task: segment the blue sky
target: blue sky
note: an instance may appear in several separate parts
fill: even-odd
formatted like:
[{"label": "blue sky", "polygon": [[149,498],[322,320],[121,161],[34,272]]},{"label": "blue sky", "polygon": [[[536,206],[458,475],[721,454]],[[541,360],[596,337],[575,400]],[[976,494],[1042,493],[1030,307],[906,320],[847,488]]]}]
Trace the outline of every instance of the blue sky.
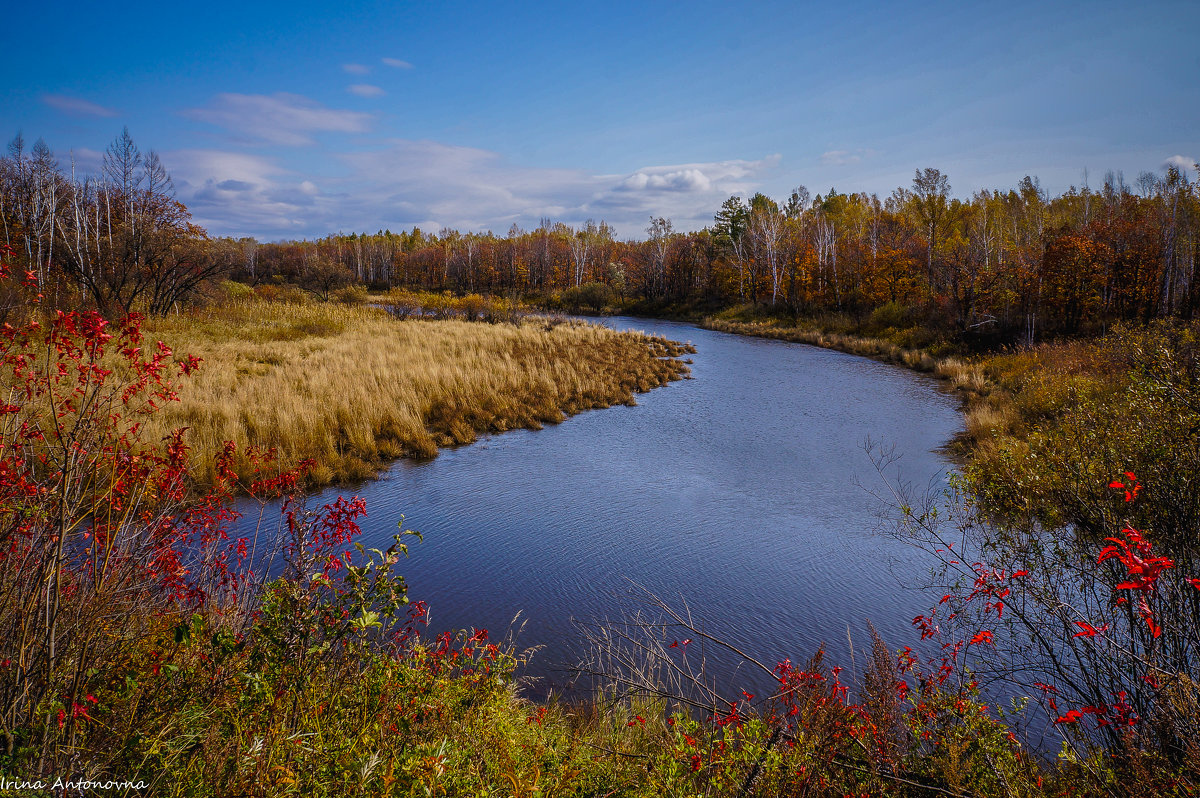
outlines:
[{"label": "blue sky", "polygon": [[729,194],[759,191],[784,198],[794,186],[887,194],[928,165],[948,173],[955,195],[1011,186],[1028,173],[1056,192],[1120,169],[1131,182],[1139,173],[1200,159],[1200,2],[1102,3],[871,3],[846,0],[835,3],[252,3],[168,4],[24,3],[7,11],[0,45],[0,137],[44,138],[65,166],[73,153],[79,171],[95,170],[106,145],[127,125],[139,147],[158,151],[196,220],[215,235],[252,235],[264,240],[321,236],[334,231],[448,227],[506,232],[513,223],[531,229],[544,215],[559,221],[608,220],[624,237],[641,237],[651,215],[669,215],[678,230],[703,227]]}]

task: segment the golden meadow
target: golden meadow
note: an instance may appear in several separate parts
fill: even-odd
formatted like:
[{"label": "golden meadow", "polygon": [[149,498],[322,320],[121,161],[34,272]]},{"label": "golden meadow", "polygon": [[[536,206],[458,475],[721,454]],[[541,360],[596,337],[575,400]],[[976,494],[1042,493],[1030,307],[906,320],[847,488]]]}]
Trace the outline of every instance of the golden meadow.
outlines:
[{"label": "golden meadow", "polygon": [[[146,338],[165,341],[177,354],[195,354],[204,360],[199,372],[179,383],[179,399],[154,417],[143,433],[149,441],[185,426],[199,481],[211,480],[214,459],[226,441],[234,441],[241,453],[249,446],[277,449],[278,465],[286,468],[311,457],[317,464],[310,477],[314,485],[372,477],[387,460],[401,456],[433,457],[439,447],[472,442],[478,434],[520,428],[537,428],[583,410],[635,403],[634,395],[687,375],[688,369],[678,357],[689,349],[655,337],[555,319],[530,318],[513,323],[492,324],[457,320],[394,319],[383,309],[359,305],[275,303],[244,299],[146,323]],[[243,459],[236,466],[240,472],[249,466]]]}]

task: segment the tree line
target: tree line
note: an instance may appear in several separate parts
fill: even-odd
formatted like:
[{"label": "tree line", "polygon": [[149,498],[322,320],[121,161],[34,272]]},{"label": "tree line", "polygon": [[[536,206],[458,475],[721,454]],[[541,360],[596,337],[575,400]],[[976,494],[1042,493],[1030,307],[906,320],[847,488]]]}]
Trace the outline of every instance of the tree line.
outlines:
[{"label": "tree line", "polygon": [[1160,174],[1144,173],[1131,185],[1119,174],[1108,173],[1099,189],[1073,187],[1053,197],[1031,176],[1007,190],[981,190],[966,198],[952,197],[949,177],[933,167],[917,171],[911,183],[882,198],[877,194],[829,192],[815,195],[799,186],[785,198],[731,196],[715,212],[712,224],[697,232],[677,232],[669,218],[651,217],[643,240],[619,240],[609,223],[590,221],[574,226],[544,218],[533,231],[513,225],[505,234],[423,230],[330,235],[318,240],[260,243],[252,239],[211,238],[191,221],[156,153],[141,153],[126,131],[107,148],[100,176],[78,179],[40,140],[29,150],[18,135],[0,162],[0,211],[4,241],[44,294],[81,298],[107,313],[140,309],[161,314],[194,298],[206,283],[231,276],[252,285],[291,282],[324,299],[348,284],[544,298],[597,283],[624,301],[642,301],[648,309],[676,306],[703,308],[745,305],[795,317],[837,312],[952,329],[962,335],[1028,343],[1042,338],[1101,330],[1111,322],[1195,317],[1200,309],[1197,251],[1200,234],[1200,186],[1174,165]]},{"label": "tree line", "polygon": [[1200,238],[1200,187],[1174,166],[1161,175],[1145,173],[1132,186],[1110,172],[1099,189],[1073,187],[1053,197],[1029,176],[1007,191],[979,191],[965,199],[952,197],[948,176],[933,168],[917,171],[911,184],[882,199],[876,194],[830,192],[813,196],[802,186],[780,202],[763,194],[726,199],[705,230],[676,232],[668,218],[651,218],[644,240],[618,240],[605,222],[572,226],[545,218],[534,231],[512,226],[507,234],[411,231],[332,235],[320,240],[259,245],[246,239],[238,276],[250,282],[279,280],[419,287],[423,289],[542,296],[592,283],[608,285],[619,297],[655,303],[712,306],[744,304],[795,316],[840,312],[863,315],[883,309],[960,332],[1030,342],[1046,336],[1079,334],[1120,320],[1143,321],[1164,317],[1194,318],[1200,309],[1197,249]]}]

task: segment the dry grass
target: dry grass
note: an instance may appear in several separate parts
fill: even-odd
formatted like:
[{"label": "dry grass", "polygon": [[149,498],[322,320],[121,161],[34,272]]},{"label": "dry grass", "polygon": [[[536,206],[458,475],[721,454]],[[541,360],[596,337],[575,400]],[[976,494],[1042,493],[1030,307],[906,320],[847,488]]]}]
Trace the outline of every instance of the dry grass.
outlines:
[{"label": "dry grass", "polygon": [[1011,402],[1006,399],[997,403],[991,402],[975,402],[965,412],[965,436],[977,445],[984,440],[1009,433],[1019,420],[1019,413]]},{"label": "dry grass", "polygon": [[1122,382],[1122,375],[1128,368],[1120,353],[1113,350],[1111,343],[1103,339],[1097,341],[1082,341],[1047,343],[1030,348],[991,356],[984,365],[987,378],[1009,396],[1024,425],[1056,415],[1081,396],[1106,392]]},{"label": "dry grass", "polygon": [[992,356],[988,361],[987,370],[989,377],[1007,390],[1019,391],[1047,374],[1057,375],[1061,378],[1071,378],[1075,377],[1109,379],[1123,372],[1125,365],[1109,345],[1094,341],[1070,341],[1066,342],[1043,343],[1034,347]]},{"label": "dry grass", "polygon": [[688,368],[675,358],[685,350],[662,339],[580,324],[534,321],[517,324],[485,324],[456,321],[398,321],[374,308],[327,304],[302,305],[243,301],[147,324],[147,338],[163,340],[178,353],[197,354],[205,360],[200,372],[180,385],[180,400],[155,416],[146,436],[159,436],[185,425],[200,479],[211,478],[213,459],[227,439],[239,446],[276,447],[280,465],[289,466],[307,458],[315,459],[314,484],[371,477],[386,460],[401,456],[434,457],[438,447],[471,442],[477,434],[561,422],[567,414],[619,403],[634,404],[633,396],[685,375]]},{"label": "dry grass", "polygon": [[937,362],[934,368],[935,375],[950,382],[955,389],[983,396],[991,392],[992,386],[985,374],[983,365],[966,362],[957,358],[946,358]]}]

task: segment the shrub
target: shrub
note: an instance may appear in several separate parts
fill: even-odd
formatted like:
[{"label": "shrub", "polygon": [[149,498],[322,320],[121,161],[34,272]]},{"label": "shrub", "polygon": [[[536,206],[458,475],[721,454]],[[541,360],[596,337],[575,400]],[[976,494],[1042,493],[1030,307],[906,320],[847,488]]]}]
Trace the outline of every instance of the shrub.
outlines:
[{"label": "shrub", "polygon": [[[993,692],[1029,696],[1045,713],[1046,723],[1059,733],[1072,761],[1086,762],[1099,752],[1109,767],[1130,757],[1171,763],[1159,775],[1161,788],[1178,778],[1193,779],[1200,770],[1199,725],[1196,659],[1200,648],[1200,581],[1188,567],[1161,553],[1157,536],[1117,521],[1102,542],[1085,531],[1035,526],[999,527],[985,523],[964,494],[956,494],[949,513],[903,505],[905,532],[940,563],[935,579],[946,591],[937,608],[913,621],[924,638],[941,644],[943,670],[963,673],[968,668],[989,678]],[[1131,472],[1104,482],[1111,496],[1103,497],[1110,517],[1117,520],[1151,495]]]},{"label": "shrub", "polygon": [[254,292],[257,297],[267,301],[294,304],[303,304],[307,299],[307,295],[300,287],[287,283],[260,284],[254,288]]},{"label": "shrub", "polygon": [[351,305],[362,304],[366,302],[368,298],[368,292],[366,286],[359,284],[335,289],[330,296],[335,301],[344,304]]},{"label": "shrub", "polygon": [[153,634],[172,607],[222,605],[237,587],[229,567],[236,558],[217,529],[227,510],[216,494],[188,506],[187,450],[181,430],[155,446],[141,445],[137,432],[145,419],[175,397],[169,379],[174,373],[188,374],[199,365],[194,357],[177,361],[163,344],[143,351],[138,316],[112,326],[96,313],[59,313],[44,323],[35,319],[0,331],[0,359],[6,371],[8,402],[0,406],[0,656],[0,710],[4,718],[8,762],[29,761],[41,771],[56,764],[84,735],[105,685],[95,666],[118,658],[127,646]]},{"label": "shrub", "polygon": [[890,329],[904,329],[914,326],[918,318],[918,313],[908,305],[893,301],[881,305],[873,310],[868,317],[867,330],[877,334]]},{"label": "shrub", "polygon": [[221,291],[227,300],[240,300],[247,299],[255,295],[255,289],[246,284],[232,280],[225,280],[220,283]]}]

